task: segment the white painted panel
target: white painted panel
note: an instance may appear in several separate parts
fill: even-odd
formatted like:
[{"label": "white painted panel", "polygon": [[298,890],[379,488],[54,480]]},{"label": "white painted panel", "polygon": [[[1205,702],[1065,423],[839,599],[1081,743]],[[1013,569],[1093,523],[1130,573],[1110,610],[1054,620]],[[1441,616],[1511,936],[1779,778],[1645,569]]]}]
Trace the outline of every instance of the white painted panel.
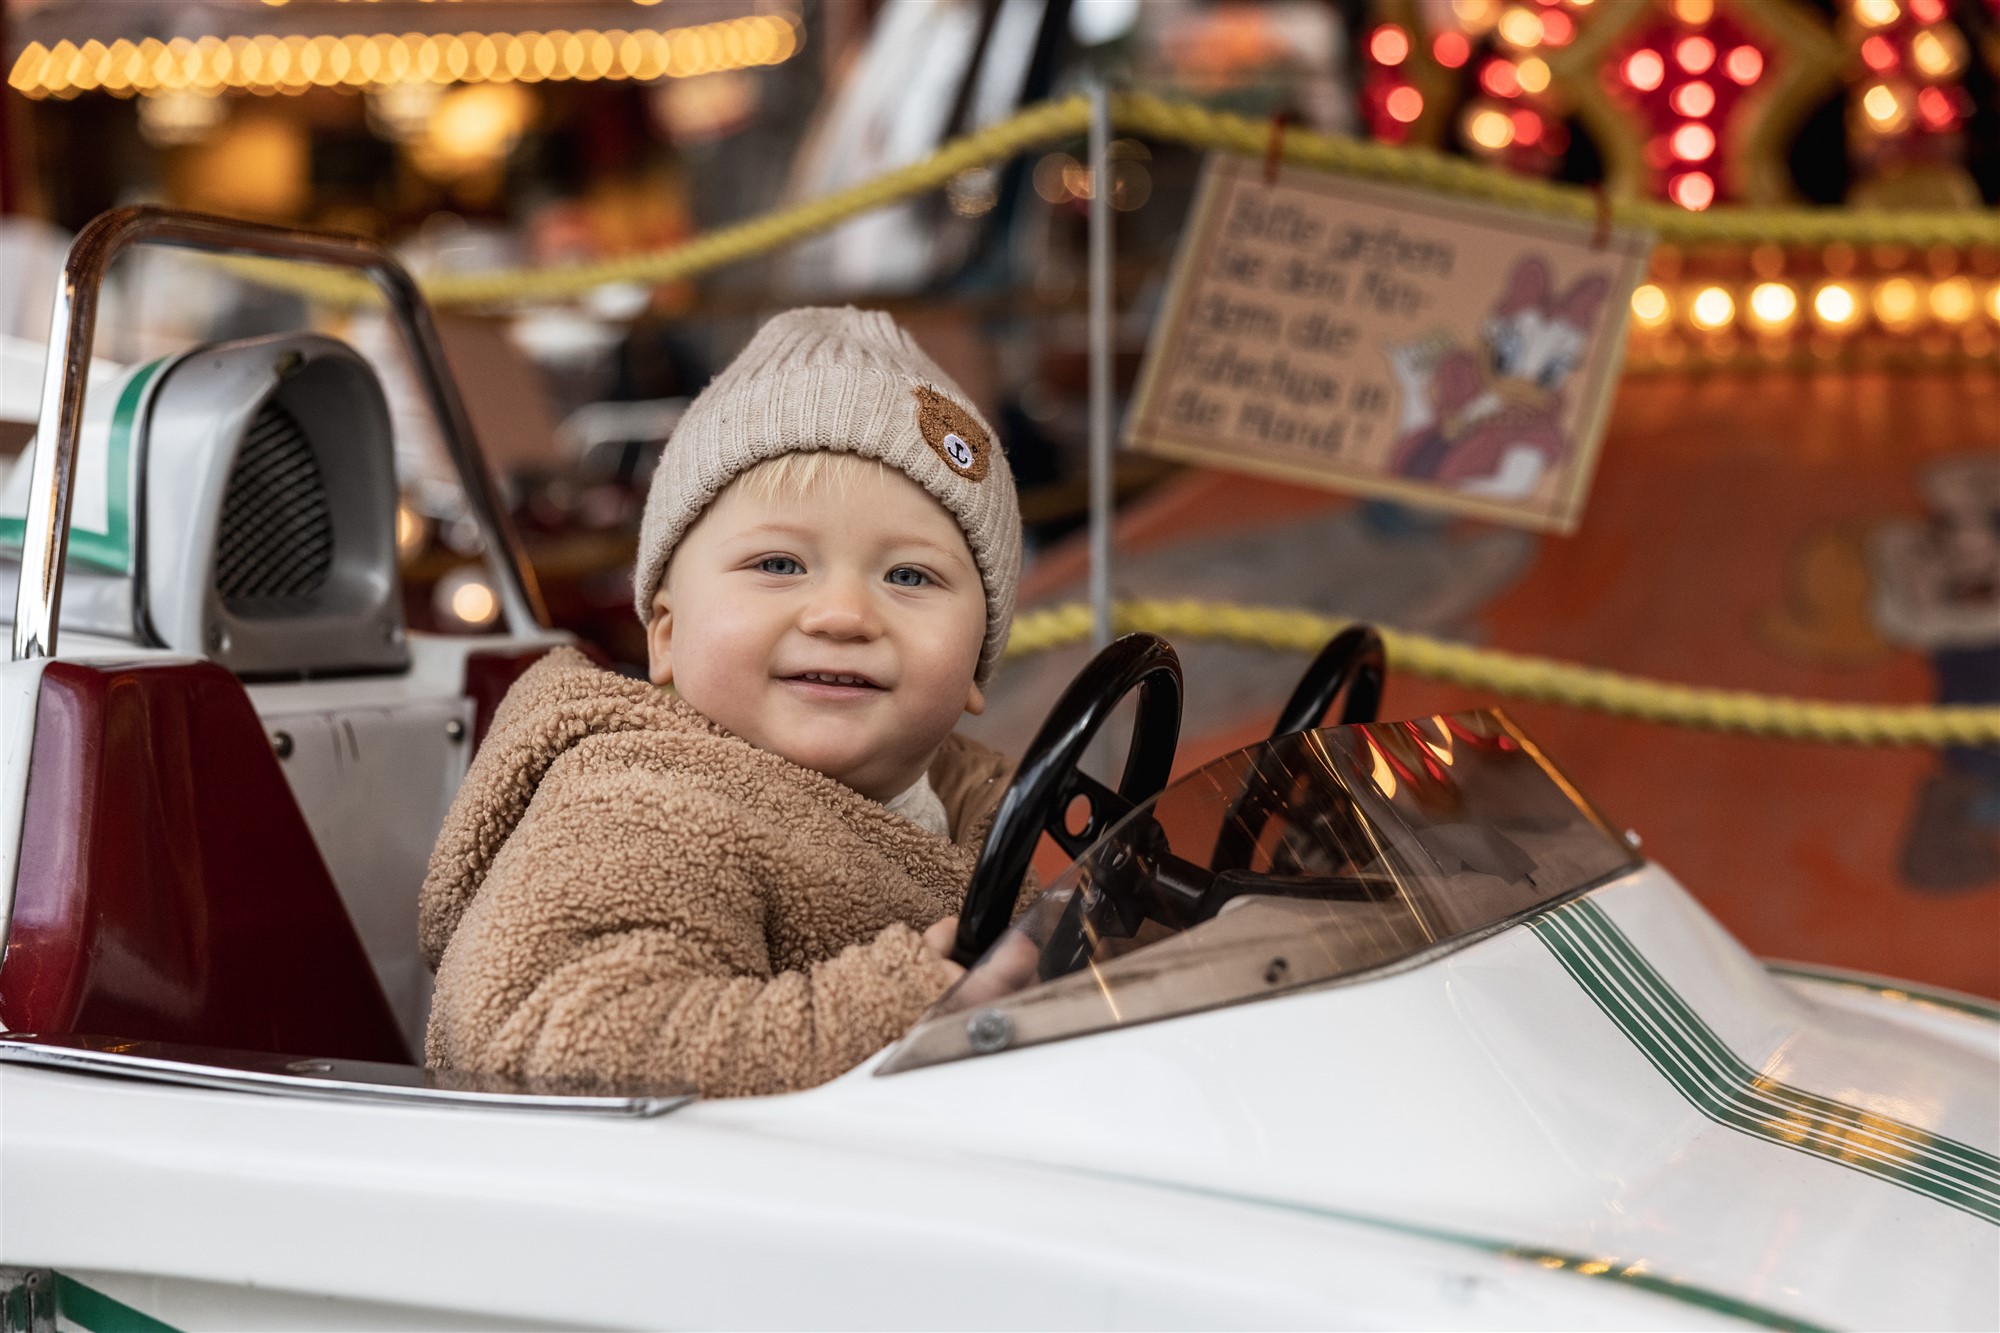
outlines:
[{"label": "white painted panel", "polygon": [[420,1053],[433,980],[417,951],[417,897],[439,827],[468,765],[473,704],[463,697],[434,697],[291,711],[267,708],[262,714],[267,733],[287,732],[294,748],[281,765],[414,1053]]}]

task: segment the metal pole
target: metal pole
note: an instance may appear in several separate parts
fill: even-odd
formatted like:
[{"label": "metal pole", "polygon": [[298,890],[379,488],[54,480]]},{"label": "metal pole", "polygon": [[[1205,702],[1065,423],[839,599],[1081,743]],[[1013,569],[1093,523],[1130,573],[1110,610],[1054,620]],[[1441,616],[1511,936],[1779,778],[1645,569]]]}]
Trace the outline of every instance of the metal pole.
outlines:
[{"label": "metal pole", "polygon": [[536,581],[487,469],[425,303],[413,280],[387,250],[359,238],[268,226],[148,206],[107,211],[87,225],[71,245],[54,303],[42,400],[30,471],[30,492],[12,638],[12,660],[54,655],[73,484],[100,289],[111,262],[132,244],[155,243],[206,252],[302,260],[364,271],[383,294],[399,327],[487,545],[487,565],[510,630],[521,635],[546,622]]},{"label": "metal pole", "polygon": [[1089,582],[1093,647],[1100,650],[1111,642],[1111,576],[1113,497],[1112,395],[1113,251],[1111,194],[1109,93],[1103,82],[1095,82],[1090,90],[1089,165],[1091,192],[1089,219]]}]

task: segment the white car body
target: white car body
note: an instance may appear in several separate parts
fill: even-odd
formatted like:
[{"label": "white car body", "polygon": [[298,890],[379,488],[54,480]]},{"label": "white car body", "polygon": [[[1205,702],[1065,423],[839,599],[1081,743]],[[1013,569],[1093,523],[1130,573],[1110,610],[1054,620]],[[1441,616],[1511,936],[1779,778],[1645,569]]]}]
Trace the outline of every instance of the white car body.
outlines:
[{"label": "white car body", "polygon": [[[2000,1233],[1993,1222],[2000,1021],[1904,989],[1890,998],[1845,981],[1771,976],[1658,869],[1649,866],[1554,913],[1403,973],[886,1077],[866,1066],[816,1091],[694,1104],[648,1119],[416,1108],[177,1087],[45,1069],[0,1066],[0,1253],[10,1265],[53,1269],[179,1328],[466,1327],[504,1323],[598,1327],[1993,1327],[2000,1319]],[[1595,940],[1609,922],[1646,960],[1573,974],[1549,939],[1552,928]],[[1732,1077],[1728,1055],[1673,1067],[1669,1043],[1714,1039],[1756,1080]],[[1984,1215],[1938,1197],[1939,1185],[1969,1179]],[[1646,1017],[1670,997],[1683,1007],[1678,1038]],[[1828,1099],[1817,1117],[1781,1100],[1777,1085]]]}]

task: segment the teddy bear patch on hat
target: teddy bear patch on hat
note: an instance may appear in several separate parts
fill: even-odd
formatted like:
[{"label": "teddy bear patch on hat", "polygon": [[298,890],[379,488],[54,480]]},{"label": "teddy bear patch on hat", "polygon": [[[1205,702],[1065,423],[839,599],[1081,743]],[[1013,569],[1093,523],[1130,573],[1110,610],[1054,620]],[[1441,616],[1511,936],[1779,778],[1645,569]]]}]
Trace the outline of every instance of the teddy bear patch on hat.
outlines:
[{"label": "teddy bear patch on hat", "polygon": [[990,463],[991,444],[979,423],[952,399],[928,387],[919,385],[913,390],[917,403],[917,420],[920,433],[941,459],[957,473],[975,482],[985,479]]}]

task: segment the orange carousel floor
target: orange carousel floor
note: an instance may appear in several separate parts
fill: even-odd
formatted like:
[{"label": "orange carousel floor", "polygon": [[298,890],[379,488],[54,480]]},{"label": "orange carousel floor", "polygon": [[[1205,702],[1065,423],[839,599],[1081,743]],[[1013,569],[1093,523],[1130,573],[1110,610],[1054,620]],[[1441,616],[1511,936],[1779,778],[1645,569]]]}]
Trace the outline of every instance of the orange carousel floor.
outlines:
[{"label": "orange carousel floor", "polygon": [[[2000,376],[1990,372],[1799,374],[1630,377],[1622,386],[1583,524],[1574,537],[1535,536],[1360,504],[1332,494],[1218,472],[1186,474],[1127,509],[1119,521],[1119,594],[1214,597],[1374,616],[1392,624],[1677,682],[1857,702],[1936,701],[1941,660],[1897,630],[1923,608],[1896,609],[1879,561],[1884,531],[1948,540],[1950,522],[1987,522],[1987,539],[2000,544]],[[1410,716],[1501,702],[1617,823],[1640,833],[1646,853],[1669,869],[1756,953],[1898,975],[1993,997],[2000,984],[2000,754],[1795,743],[1675,729],[1556,706],[1508,700],[1396,674],[1393,661],[1384,716]],[[1303,658],[1253,649],[1190,650],[1189,674],[1230,677],[1204,696],[1191,687],[1184,767],[1261,737]],[[1081,658],[1079,650],[1021,663],[1003,673],[994,732],[1021,739]],[[1956,688],[2000,703],[2000,589],[1986,587],[1960,621],[1993,623],[1992,641],[1956,658]],[[1074,541],[1045,554],[1025,580],[1023,605],[1082,596],[1083,550]]]}]

